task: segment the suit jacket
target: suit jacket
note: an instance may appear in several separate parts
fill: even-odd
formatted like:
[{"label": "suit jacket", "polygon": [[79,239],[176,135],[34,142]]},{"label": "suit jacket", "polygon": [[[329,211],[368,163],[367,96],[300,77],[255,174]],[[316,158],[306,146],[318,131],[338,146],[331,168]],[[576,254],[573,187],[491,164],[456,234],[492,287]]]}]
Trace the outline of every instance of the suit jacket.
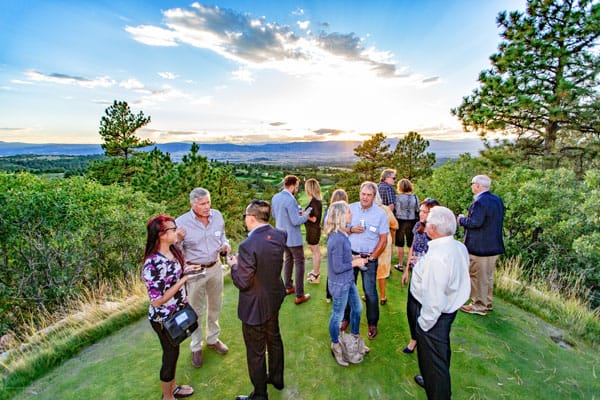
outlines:
[{"label": "suit jacket", "polygon": [[468,212],[468,216],[460,219],[460,225],[465,227],[465,244],[470,254],[478,256],[491,256],[504,253],[503,231],[504,206],[501,199],[488,191],[481,193],[477,198],[470,206]]},{"label": "suit jacket", "polygon": [[287,233],[287,240],[286,245],[289,247],[302,246],[303,242],[303,239],[301,231],[301,225],[307,221],[309,215],[300,216],[299,211],[299,206],[293,195],[285,190],[282,191],[273,196],[271,203],[272,207],[272,215],[276,223],[276,228],[283,230]]},{"label": "suit jacket", "polygon": [[239,289],[238,316],[241,321],[250,325],[260,325],[277,315],[286,293],[281,274],[284,250],[286,245],[286,233],[267,224],[258,227],[240,244],[237,263],[232,267],[231,274],[234,285]]}]

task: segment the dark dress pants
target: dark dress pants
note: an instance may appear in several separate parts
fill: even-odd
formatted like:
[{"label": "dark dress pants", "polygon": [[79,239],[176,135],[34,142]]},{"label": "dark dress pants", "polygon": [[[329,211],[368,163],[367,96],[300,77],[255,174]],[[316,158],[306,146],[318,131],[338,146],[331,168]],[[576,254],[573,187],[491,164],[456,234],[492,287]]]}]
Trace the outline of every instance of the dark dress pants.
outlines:
[{"label": "dark dress pants", "polygon": [[[247,363],[250,379],[254,387],[252,399],[267,399],[267,383],[271,383],[277,388],[283,388],[284,384],[284,352],[282,339],[280,334],[278,316],[277,315],[261,325],[249,325],[243,322],[242,329],[247,355]],[[268,351],[268,374],[267,367],[266,354]]]},{"label": "dark dress pants", "polygon": [[[418,323],[415,324],[419,367],[424,380],[426,393],[429,400],[447,400],[451,399],[451,381],[449,368],[450,368],[451,351],[450,344],[450,332],[451,326],[456,316],[456,311],[448,314],[442,313],[434,326],[427,332],[423,331]],[[417,301],[418,309],[418,315],[420,315],[421,305]]]}]

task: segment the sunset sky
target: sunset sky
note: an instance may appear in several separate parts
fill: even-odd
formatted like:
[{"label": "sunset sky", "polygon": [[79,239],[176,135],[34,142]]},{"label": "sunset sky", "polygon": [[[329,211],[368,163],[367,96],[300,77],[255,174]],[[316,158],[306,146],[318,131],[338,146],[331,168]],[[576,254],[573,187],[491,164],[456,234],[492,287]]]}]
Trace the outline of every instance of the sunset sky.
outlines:
[{"label": "sunset sky", "polygon": [[393,138],[412,130],[432,139],[470,138],[449,111],[476,87],[479,71],[489,67],[489,57],[501,42],[495,16],[502,10],[524,10],[526,0],[322,1],[219,1],[210,3],[182,1],[34,0],[3,2],[0,17],[0,141],[40,143],[100,143],[99,120],[114,100],[127,101],[134,112],[144,111],[153,121],[138,133],[159,143],[182,141],[242,143],[358,139],[380,131]]}]

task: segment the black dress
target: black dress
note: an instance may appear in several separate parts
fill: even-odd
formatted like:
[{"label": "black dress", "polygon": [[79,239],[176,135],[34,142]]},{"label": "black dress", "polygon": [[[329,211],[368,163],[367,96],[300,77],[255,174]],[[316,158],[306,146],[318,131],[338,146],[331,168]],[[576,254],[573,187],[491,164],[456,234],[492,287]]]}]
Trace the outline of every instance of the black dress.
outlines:
[{"label": "black dress", "polygon": [[316,221],[312,222],[308,220],[305,222],[306,234],[306,240],[309,245],[314,245],[319,244],[321,233],[322,201],[312,198],[310,202],[307,207],[313,207],[309,215],[311,217],[316,217]]}]

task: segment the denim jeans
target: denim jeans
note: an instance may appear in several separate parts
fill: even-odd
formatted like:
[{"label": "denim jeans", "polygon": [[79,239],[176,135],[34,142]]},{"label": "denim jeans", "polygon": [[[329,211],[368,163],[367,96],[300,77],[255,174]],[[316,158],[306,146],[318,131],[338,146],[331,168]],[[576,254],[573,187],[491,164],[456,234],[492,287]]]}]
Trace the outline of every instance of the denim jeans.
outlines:
[{"label": "denim jeans", "polygon": [[344,314],[345,309],[347,305],[351,308],[350,317],[350,329],[352,334],[359,334],[359,330],[362,307],[356,285],[353,283],[349,288],[341,293],[340,297],[334,297],[332,303],[332,312],[329,323],[329,330],[332,343],[339,343],[339,335],[340,323]]},{"label": "denim jeans", "polygon": [[[377,276],[378,260],[373,260],[364,265],[368,268],[366,271],[360,271],[362,278],[362,285],[366,300],[366,313],[368,326],[377,326],[379,318],[379,304],[376,274]],[[350,308],[348,304],[344,314],[344,320],[349,320],[350,316]],[[355,281],[357,281],[358,273],[359,269],[354,267]]]}]

